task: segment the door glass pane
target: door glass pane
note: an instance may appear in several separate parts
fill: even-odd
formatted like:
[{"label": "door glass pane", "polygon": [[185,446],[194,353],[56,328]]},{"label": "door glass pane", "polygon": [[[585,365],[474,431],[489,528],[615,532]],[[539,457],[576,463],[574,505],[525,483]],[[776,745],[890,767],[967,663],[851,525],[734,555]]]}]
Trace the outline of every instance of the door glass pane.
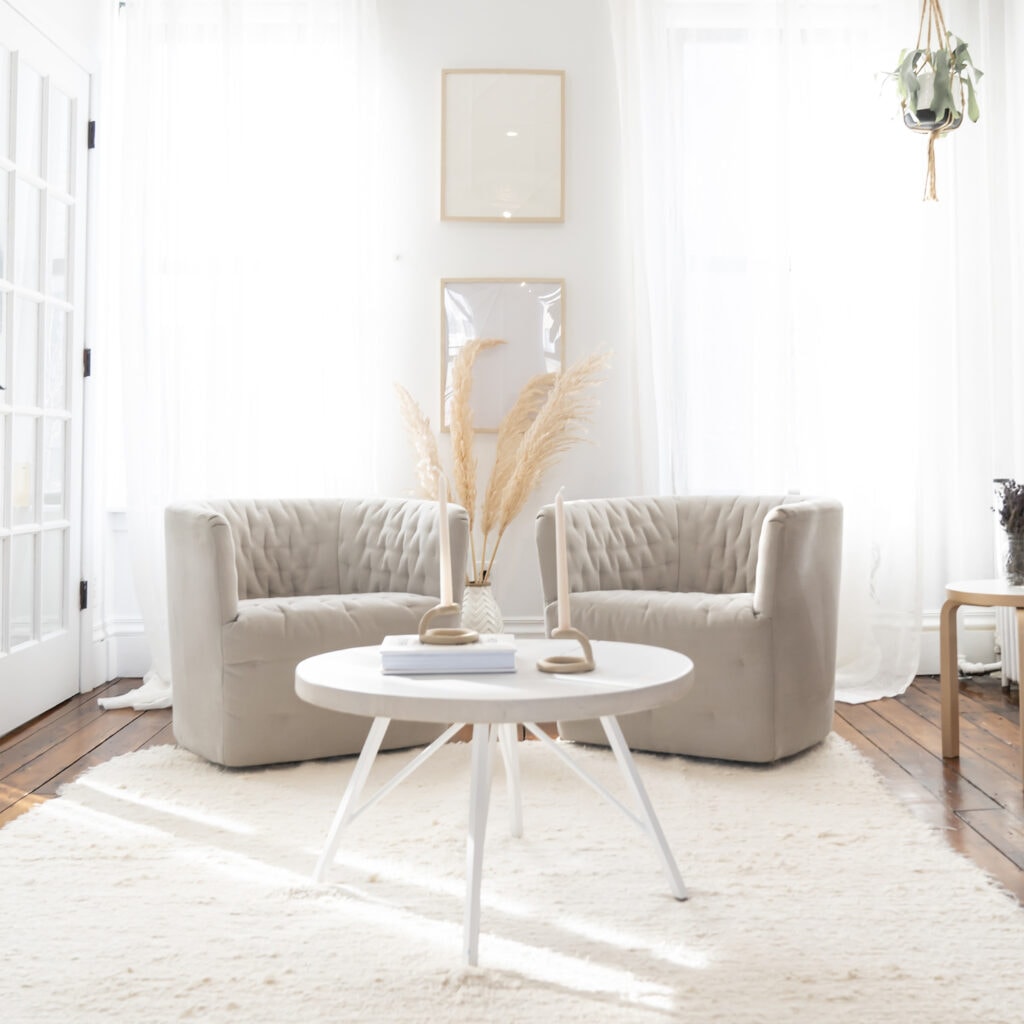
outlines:
[{"label": "door glass pane", "polygon": [[44,380],[43,406],[47,409],[67,410],[68,405],[68,325],[69,315],[66,311],[47,306],[45,313],[44,358]]},{"label": "door glass pane", "polygon": [[12,390],[9,400],[13,404],[24,406],[32,406],[37,404],[39,336],[39,315],[40,307],[38,303],[17,295],[14,299],[14,325],[13,329],[14,351]]},{"label": "door glass pane", "polygon": [[70,192],[71,172],[71,147],[72,107],[70,98],[51,84],[49,96],[49,124],[46,180],[53,186],[65,192]]},{"label": "door glass pane", "polygon": [[45,531],[42,535],[41,595],[41,634],[44,636],[62,629],[64,625],[64,601],[66,573],[65,569],[66,531],[62,529]]},{"label": "door glass pane", "polygon": [[10,249],[9,232],[9,218],[8,203],[11,175],[9,171],[0,171],[0,278],[11,281],[11,264],[9,256]]},{"label": "door glass pane", "polygon": [[65,300],[68,295],[69,212],[68,208],[63,202],[51,198],[48,203],[46,265],[46,273],[45,290],[47,294]]},{"label": "door glass pane", "polygon": [[37,521],[35,498],[35,471],[37,418],[30,416],[15,415],[13,419],[11,462],[12,480],[12,525],[26,525]]},{"label": "door glass pane", "polygon": [[5,291],[0,291],[0,382],[6,390],[0,391],[0,404],[9,404],[12,400],[11,392],[13,383],[9,376],[10,369],[8,359],[9,318],[13,307],[12,295]]},{"label": "door glass pane", "polygon": [[[7,441],[8,413],[0,414],[0,465],[6,470],[8,465],[7,458]],[[2,508],[0,512],[0,525],[7,527],[9,524],[9,507],[5,501],[0,501]],[[0,572],[2,572],[2,566],[0,566]],[[2,586],[0,586],[0,592],[2,592]],[[2,488],[0,488],[0,493],[2,493]],[[2,580],[2,575],[0,575],[0,580]]]},{"label": "door glass pane", "polygon": [[43,79],[39,72],[19,58],[17,91],[16,138],[15,160],[19,167],[41,177],[41,158],[43,95]]},{"label": "door glass pane", "polygon": [[10,132],[11,120],[10,116],[11,84],[11,55],[9,50],[0,44],[0,156],[11,157],[11,143]]},{"label": "door glass pane", "polygon": [[40,282],[39,271],[40,243],[39,235],[41,222],[40,215],[41,190],[17,178],[15,183],[14,238],[14,257],[13,278],[14,282],[29,289],[38,291]]},{"label": "door glass pane", "polygon": [[48,418],[44,420],[43,473],[43,522],[49,522],[66,518],[65,481],[66,420]]},{"label": "door glass pane", "polygon": [[34,554],[35,548],[35,534],[11,536],[11,569],[10,630],[11,648],[31,640],[34,635],[33,617],[35,588]]}]

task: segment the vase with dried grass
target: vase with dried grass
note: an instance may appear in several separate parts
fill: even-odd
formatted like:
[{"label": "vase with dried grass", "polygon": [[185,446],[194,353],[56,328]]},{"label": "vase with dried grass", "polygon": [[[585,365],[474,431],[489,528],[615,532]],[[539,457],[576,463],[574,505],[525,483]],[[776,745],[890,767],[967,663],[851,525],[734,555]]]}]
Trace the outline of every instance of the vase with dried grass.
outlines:
[{"label": "vase with dried grass", "polygon": [[[500,632],[501,616],[496,602],[481,595],[491,593],[492,574],[499,544],[544,474],[570,448],[584,439],[583,429],[597,404],[592,392],[611,357],[606,353],[594,354],[559,372],[538,374],[527,382],[500,424],[496,436],[494,465],[477,515],[477,460],[474,449],[475,434],[470,400],[473,365],[481,352],[505,343],[496,339],[472,339],[461,348],[452,365],[452,396],[449,414],[453,494],[468,513],[470,530],[470,563],[467,574],[463,625],[469,605],[487,605],[485,625],[499,624],[497,629],[485,628],[479,632]],[[444,473],[436,439],[429,420],[406,389],[396,384],[405,426],[417,456],[417,474],[424,497],[435,493],[437,474]]]}]

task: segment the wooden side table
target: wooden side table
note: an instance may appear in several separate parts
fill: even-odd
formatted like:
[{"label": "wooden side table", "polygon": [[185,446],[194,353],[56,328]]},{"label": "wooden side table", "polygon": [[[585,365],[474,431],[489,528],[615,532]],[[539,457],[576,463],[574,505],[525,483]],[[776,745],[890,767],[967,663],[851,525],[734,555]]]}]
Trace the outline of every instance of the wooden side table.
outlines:
[{"label": "wooden side table", "polygon": [[[959,701],[956,614],[961,605],[984,607],[1014,607],[1016,611],[1018,657],[1024,659],[1024,586],[1011,586],[999,578],[949,583],[946,588],[947,599],[942,608],[940,619],[940,646],[942,753],[944,758],[955,758],[959,756]],[[1020,774],[1024,783],[1024,712],[1020,719],[1021,748],[1020,753]]]}]

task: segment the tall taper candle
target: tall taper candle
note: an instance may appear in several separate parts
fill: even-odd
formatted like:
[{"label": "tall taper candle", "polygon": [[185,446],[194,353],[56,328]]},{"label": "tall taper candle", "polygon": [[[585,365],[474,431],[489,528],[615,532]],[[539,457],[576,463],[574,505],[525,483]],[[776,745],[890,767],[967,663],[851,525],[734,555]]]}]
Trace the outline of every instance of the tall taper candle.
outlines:
[{"label": "tall taper candle", "polygon": [[452,573],[450,539],[447,503],[447,482],[443,473],[438,473],[438,497],[440,524],[440,604],[449,605],[453,603]]},{"label": "tall taper candle", "polygon": [[560,488],[556,496],[555,505],[557,595],[558,629],[570,629],[569,589],[563,494],[564,488]]}]

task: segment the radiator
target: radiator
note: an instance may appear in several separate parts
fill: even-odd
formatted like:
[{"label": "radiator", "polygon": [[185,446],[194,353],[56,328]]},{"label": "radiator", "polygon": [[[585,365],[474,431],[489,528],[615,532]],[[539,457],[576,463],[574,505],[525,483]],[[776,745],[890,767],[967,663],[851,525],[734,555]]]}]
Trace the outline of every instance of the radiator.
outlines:
[{"label": "radiator", "polygon": [[1019,655],[1017,639],[1016,609],[1009,607],[996,607],[996,638],[1000,648],[1001,655],[1003,683],[1004,688],[1009,680],[1020,684]]}]

